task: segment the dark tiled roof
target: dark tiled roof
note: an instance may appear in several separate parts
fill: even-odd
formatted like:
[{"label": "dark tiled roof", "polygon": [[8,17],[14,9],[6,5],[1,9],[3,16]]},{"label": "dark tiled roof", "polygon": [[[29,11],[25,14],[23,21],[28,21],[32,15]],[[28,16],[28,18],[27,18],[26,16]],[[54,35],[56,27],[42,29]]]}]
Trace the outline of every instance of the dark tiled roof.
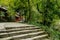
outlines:
[{"label": "dark tiled roof", "polygon": [[2,7],[0,7],[0,11],[2,11],[6,12],[8,10],[6,8]]}]

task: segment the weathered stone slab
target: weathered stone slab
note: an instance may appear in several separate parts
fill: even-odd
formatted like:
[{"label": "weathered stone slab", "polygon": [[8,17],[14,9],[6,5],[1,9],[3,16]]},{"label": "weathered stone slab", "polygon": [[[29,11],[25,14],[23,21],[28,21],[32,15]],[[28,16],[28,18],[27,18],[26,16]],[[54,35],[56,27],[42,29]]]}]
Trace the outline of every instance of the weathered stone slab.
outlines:
[{"label": "weathered stone slab", "polygon": [[5,23],[0,23],[0,31],[5,30],[4,25],[5,27]]},{"label": "weathered stone slab", "polygon": [[5,23],[0,23],[0,29],[2,29],[6,27],[16,27],[27,26],[34,26],[32,25],[25,24],[14,22],[7,22]]}]

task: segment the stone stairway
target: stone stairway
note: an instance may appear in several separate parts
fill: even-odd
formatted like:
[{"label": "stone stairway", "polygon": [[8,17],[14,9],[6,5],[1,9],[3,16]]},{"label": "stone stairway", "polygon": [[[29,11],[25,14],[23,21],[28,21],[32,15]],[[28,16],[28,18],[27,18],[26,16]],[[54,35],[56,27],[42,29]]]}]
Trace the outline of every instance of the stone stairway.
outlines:
[{"label": "stone stairway", "polygon": [[48,38],[48,34],[43,30],[38,27],[36,27],[32,25],[26,25],[18,26],[14,26],[10,25],[8,28],[8,26],[4,27],[5,29],[0,31],[0,40],[50,40]]}]

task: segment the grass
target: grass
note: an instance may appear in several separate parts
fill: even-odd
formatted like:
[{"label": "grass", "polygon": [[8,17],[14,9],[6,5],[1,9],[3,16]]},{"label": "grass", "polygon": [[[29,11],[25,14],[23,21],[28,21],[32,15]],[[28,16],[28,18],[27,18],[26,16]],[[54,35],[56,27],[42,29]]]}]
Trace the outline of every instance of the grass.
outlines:
[{"label": "grass", "polygon": [[29,22],[29,24],[32,24],[37,26],[41,28],[46,31],[49,35],[49,38],[52,40],[60,40],[60,32],[55,29],[54,30],[54,26],[45,26],[35,22]]}]

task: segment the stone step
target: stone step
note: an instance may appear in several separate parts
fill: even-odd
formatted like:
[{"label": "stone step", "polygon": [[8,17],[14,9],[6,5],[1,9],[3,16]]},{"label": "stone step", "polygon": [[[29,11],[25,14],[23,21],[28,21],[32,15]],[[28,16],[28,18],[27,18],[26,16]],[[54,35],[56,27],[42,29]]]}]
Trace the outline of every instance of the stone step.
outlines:
[{"label": "stone step", "polygon": [[[11,39],[13,40],[17,40],[22,39],[31,38],[37,36],[41,35],[39,36],[44,35],[46,34],[42,31],[42,32],[31,33],[26,35],[22,37],[18,37],[20,36],[17,37],[17,36],[13,38]],[[45,35],[44,37],[46,37]]]},{"label": "stone step", "polygon": [[45,35],[41,35],[29,38],[23,39],[20,40],[39,40],[48,39],[45,37],[48,37],[48,34],[43,34]]},{"label": "stone step", "polygon": [[50,38],[44,37],[35,39],[33,40],[50,40]]},{"label": "stone step", "polygon": [[14,30],[19,29],[41,29],[37,27],[20,27],[22,28],[18,27],[20,28],[17,27],[15,28],[9,28],[7,29],[6,27],[6,30],[12,30],[16,29]]},{"label": "stone step", "polygon": [[[36,27],[34,26],[19,26],[15,27],[5,27],[6,29],[10,29],[21,28],[32,27]],[[38,28],[37,26],[36,28]]]},{"label": "stone step", "polygon": [[38,32],[42,30],[40,29],[37,29],[33,30],[27,30],[17,31],[6,33],[0,33],[0,38],[11,36],[23,34],[35,32]]},{"label": "stone step", "polygon": [[33,30],[38,29],[42,30],[42,29],[35,27],[30,27],[28,28],[20,28],[10,29],[6,30],[8,29],[4,30],[1,30],[0,33],[4,33],[9,32],[17,31],[28,30]]},{"label": "stone step", "polygon": [[22,40],[51,40],[49,38],[43,37],[42,38],[36,39],[19,39]]},{"label": "stone step", "polygon": [[[16,31],[14,32],[18,31],[29,30],[34,30],[32,29],[15,29],[17,30],[14,29],[12,30],[6,30],[0,31],[0,35],[2,33],[6,33],[13,32]],[[39,30],[44,31],[41,29],[33,29],[35,30]]]},{"label": "stone step", "polygon": [[[2,25],[5,26],[1,29],[0,34],[0,40],[44,40],[42,39],[46,40],[43,38],[46,38],[47,40],[48,34],[47,33],[38,27],[37,27],[33,25],[26,24],[24,23],[25,24],[15,23],[10,23],[8,24],[9,23]],[[2,30],[3,29],[5,30]]]},{"label": "stone step", "polygon": [[31,26],[36,26],[34,25],[27,24],[23,23],[25,24],[21,23],[8,23],[4,25],[6,26],[4,27],[24,27],[28,26],[26,27]]},{"label": "stone step", "polygon": [[44,31],[40,31],[42,32],[37,32],[25,34],[13,36],[5,38],[1,38],[7,40],[17,40],[29,38],[37,36],[41,35],[39,36],[46,35],[42,37],[45,37],[49,35],[47,34],[41,34],[45,32]]}]

